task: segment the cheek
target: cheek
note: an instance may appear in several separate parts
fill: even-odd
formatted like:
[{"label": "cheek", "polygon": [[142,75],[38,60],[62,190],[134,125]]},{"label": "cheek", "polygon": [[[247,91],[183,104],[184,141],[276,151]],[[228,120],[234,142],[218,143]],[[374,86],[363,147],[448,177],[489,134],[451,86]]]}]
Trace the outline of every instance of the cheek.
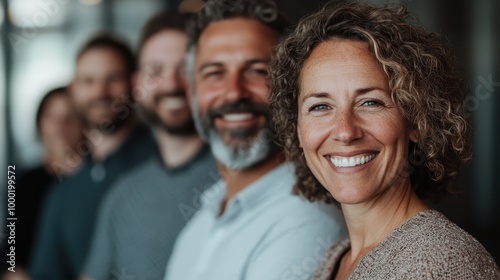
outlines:
[{"label": "cheek", "polygon": [[197,87],[196,93],[198,104],[198,110],[205,114],[209,110],[217,107],[223,105],[224,99],[224,95],[220,89],[212,86],[206,86],[202,85],[202,86]]},{"label": "cheek", "polygon": [[136,87],[133,90],[134,97],[136,101],[145,104],[150,103],[152,98],[152,93],[155,87],[152,85],[147,84],[143,82],[142,83],[143,79],[140,79],[140,81]]},{"label": "cheek", "polygon": [[45,138],[53,136],[59,130],[60,124],[57,123],[57,121],[54,121],[48,118],[45,118],[47,119],[41,121],[41,127],[40,125],[42,138]]},{"label": "cheek", "polygon": [[155,107],[154,101],[154,97],[155,97],[154,93],[150,91],[148,91],[142,93],[141,99],[136,99],[136,101],[140,103],[143,106],[147,108],[152,109]]},{"label": "cheek", "polygon": [[269,88],[266,83],[262,82],[263,83],[256,83],[252,84],[247,87],[250,91],[252,94],[253,103],[254,102],[259,104],[263,104],[268,102],[269,95],[270,91]]},{"label": "cheek", "polygon": [[[317,153],[320,148],[325,141],[328,137],[328,132],[329,130],[325,123],[319,120],[307,117],[299,117],[298,124],[297,132],[301,147],[304,149],[304,153]],[[310,157],[314,155],[311,154]]]},{"label": "cheek", "polygon": [[40,122],[40,133],[42,138],[45,138],[49,133],[50,135],[51,128],[50,124],[47,120],[43,120],[43,118]]},{"label": "cheek", "polygon": [[121,98],[127,95],[129,90],[129,85],[126,81],[123,81],[119,82],[113,82],[110,87],[111,89],[110,91],[113,97],[116,98]]},{"label": "cheek", "polygon": [[398,154],[404,156],[407,149],[408,144],[409,140],[408,132],[404,122],[399,116],[385,117],[387,118],[375,119],[375,118],[371,121],[369,125],[365,126],[365,131],[371,135],[380,143],[384,146],[386,150],[390,151],[392,152],[388,154]]},{"label": "cheek", "polygon": [[75,141],[80,139],[82,134],[82,128],[80,124],[81,123],[78,123],[74,124],[69,127],[67,127],[68,134],[71,139]]},{"label": "cheek", "polygon": [[80,86],[75,86],[72,91],[72,96],[74,101],[74,105],[78,108],[82,107],[83,106],[90,101],[90,94],[85,94],[89,92],[90,92],[90,87],[82,86],[84,85],[78,85]]}]

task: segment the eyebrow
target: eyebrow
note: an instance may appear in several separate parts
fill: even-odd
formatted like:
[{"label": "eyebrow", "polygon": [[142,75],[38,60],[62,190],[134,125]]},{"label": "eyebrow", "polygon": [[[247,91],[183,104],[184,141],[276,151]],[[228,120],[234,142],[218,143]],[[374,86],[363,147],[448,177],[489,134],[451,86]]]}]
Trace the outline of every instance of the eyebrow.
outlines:
[{"label": "eyebrow", "polygon": [[[309,98],[326,98],[330,96],[330,94],[326,92],[318,92],[316,93],[312,93],[304,97],[301,102],[303,103]],[[360,95],[365,94],[369,92],[378,90],[379,91],[384,91],[386,90],[379,87],[369,87],[367,88],[362,88],[355,90],[355,94]]]},{"label": "eyebrow", "polygon": [[269,63],[270,61],[270,59],[252,59],[250,60],[246,62],[245,61],[245,65],[249,65],[261,63]]},{"label": "eyebrow", "polygon": [[[205,69],[211,67],[221,67],[225,64],[221,62],[209,62],[201,65],[198,70],[198,73],[202,72]],[[247,67],[254,64],[262,63],[266,63],[266,64],[270,62],[270,59],[262,59],[256,58],[258,59],[253,59],[246,61],[245,60],[244,66]]]}]

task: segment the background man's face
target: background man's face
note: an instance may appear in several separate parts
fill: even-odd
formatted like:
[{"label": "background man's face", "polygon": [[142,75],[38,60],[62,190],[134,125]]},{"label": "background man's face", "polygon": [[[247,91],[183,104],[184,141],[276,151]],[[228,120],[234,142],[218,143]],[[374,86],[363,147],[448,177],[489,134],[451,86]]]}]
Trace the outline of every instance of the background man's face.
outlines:
[{"label": "background man's face", "polygon": [[137,79],[137,86],[134,91],[137,100],[141,105],[143,111],[150,122],[154,125],[158,125],[164,127],[169,133],[188,134],[195,133],[194,125],[186,95],[184,77],[184,59],[188,40],[187,35],[183,32],[172,30],[166,30],[158,33],[146,41],[141,51],[140,58],[140,67]]},{"label": "background man's face", "polygon": [[123,121],[126,117],[119,108],[125,103],[130,94],[131,87],[131,83],[126,63],[122,58],[114,49],[102,47],[104,48],[94,48],[87,51],[81,56],[77,63],[76,72],[76,76],[72,84],[71,91],[78,112],[90,127],[94,127],[98,128],[105,124],[117,124]]},{"label": "background man's face", "polygon": [[270,118],[268,112],[268,101],[269,89],[266,83],[266,77],[268,73],[268,65],[273,47],[277,42],[277,38],[273,30],[255,20],[237,18],[211,23],[204,31],[198,40],[196,59],[194,68],[195,88],[193,95],[198,105],[197,124],[212,146],[215,156],[227,166],[237,169],[247,168],[265,159],[271,152],[272,141],[271,131],[265,128],[270,126]]}]

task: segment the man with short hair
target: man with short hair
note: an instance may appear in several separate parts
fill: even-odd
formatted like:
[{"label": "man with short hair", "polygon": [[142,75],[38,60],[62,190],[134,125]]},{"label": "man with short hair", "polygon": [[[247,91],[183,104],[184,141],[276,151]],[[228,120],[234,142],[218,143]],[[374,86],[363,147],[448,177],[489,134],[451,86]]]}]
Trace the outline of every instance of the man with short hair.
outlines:
[{"label": "man with short hair", "polygon": [[144,115],[155,131],[160,152],[119,180],[103,201],[92,245],[83,274],[85,279],[121,279],[127,276],[139,279],[161,279],[164,275],[166,264],[178,234],[199,206],[199,194],[218,179],[217,167],[209,148],[196,132],[185,90],[184,71],[184,60],[187,44],[187,35],[184,30],[187,16],[172,11],[159,13],[150,19],[143,30],[139,46],[139,69],[136,75],[136,98]]},{"label": "man with short hair", "polygon": [[344,223],[339,209],[323,203],[308,201],[304,198],[292,194],[295,179],[293,166],[285,161],[282,150],[274,144],[273,128],[268,109],[269,90],[266,81],[270,56],[282,33],[284,24],[274,2],[266,0],[233,1],[209,0],[200,12],[190,31],[190,45],[187,70],[190,75],[190,93],[196,127],[210,146],[219,165],[221,180],[203,194],[203,205],[180,234],[166,270],[165,280],[224,279],[309,279],[329,245],[345,233]]},{"label": "man with short hair", "polygon": [[[101,34],[88,41],[83,47],[77,56],[75,76],[70,87],[70,93],[78,113],[86,125],[83,133],[86,139],[77,144],[77,152],[82,156],[86,157],[83,164],[76,173],[60,181],[48,196],[44,204],[36,246],[30,267],[30,272],[33,279],[67,280],[77,278],[85,261],[100,201],[113,181],[119,176],[146,159],[156,150],[153,138],[148,128],[140,125],[133,110],[134,104],[131,96],[132,86],[132,76],[136,67],[134,55],[124,42],[110,34]],[[68,158],[66,164],[71,164],[71,159]]]}]

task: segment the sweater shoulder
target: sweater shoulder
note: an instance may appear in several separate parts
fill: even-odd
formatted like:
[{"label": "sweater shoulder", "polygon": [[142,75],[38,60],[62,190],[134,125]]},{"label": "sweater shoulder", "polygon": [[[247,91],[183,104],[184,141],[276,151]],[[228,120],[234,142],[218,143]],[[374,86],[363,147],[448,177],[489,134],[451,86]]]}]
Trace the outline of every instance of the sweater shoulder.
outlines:
[{"label": "sweater shoulder", "polygon": [[406,222],[398,228],[383,242],[367,256],[367,264],[371,262],[370,259],[377,260],[383,259],[387,263],[392,264],[398,268],[396,272],[402,276],[421,277],[435,279],[447,278],[458,279],[467,279],[480,277],[482,279],[500,279],[499,269],[492,257],[476,239],[448,219],[442,214],[434,210],[428,210],[420,213]]}]

